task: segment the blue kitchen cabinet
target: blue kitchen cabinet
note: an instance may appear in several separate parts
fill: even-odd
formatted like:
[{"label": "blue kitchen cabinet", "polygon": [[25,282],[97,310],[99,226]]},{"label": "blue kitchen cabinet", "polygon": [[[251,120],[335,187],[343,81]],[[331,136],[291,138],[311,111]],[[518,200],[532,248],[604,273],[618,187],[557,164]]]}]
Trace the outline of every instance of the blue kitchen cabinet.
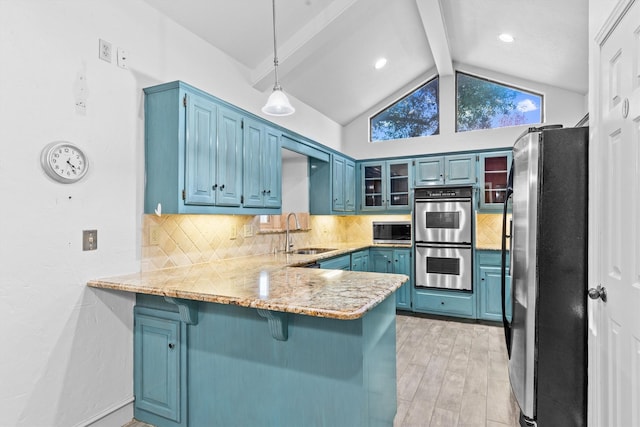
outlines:
[{"label": "blue kitchen cabinet", "polygon": [[159,309],[136,306],[134,310],[134,416],[158,427],[170,427],[187,426],[186,385],[186,328],[178,313]]},{"label": "blue kitchen cabinet", "polygon": [[309,208],[312,215],[336,214],[341,215],[355,213],[356,199],[355,161],[332,152],[329,161],[317,158],[310,158],[309,163],[310,193]]},{"label": "blue kitchen cabinet", "polygon": [[413,311],[418,312],[456,317],[471,318],[475,318],[475,309],[476,301],[475,294],[471,292],[448,290],[440,290],[432,288],[414,288],[413,293]]},{"label": "blue kitchen cabinet", "polygon": [[411,310],[412,305],[411,300],[411,290],[413,286],[412,273],[412,260],[410,248],[372,248],[369,250],[370,256],[370,271],[374,272],[404,274],[409,276],[409,281],[402,285],[396,292],[396,308],[407,310]]},{"label": "blue kitchen cabinet", "polygon": [[[483,251],[481,250],[476,252],[476,256],[478,268],[477,272],[478,284],[477,290],[478,294],[478,318],[484,320],[502,322],[501,274],[501,251]],[[506,316],[510,320],[512,315],[511,290],[511,278],[507,274],[506,281]],[[509,267],[509,259],[507,256],[507,271]]]},{"label": "blue kitchen cabinet", "polygon": [[415,159],[413,163],[415,180],[414,183],[416,187],[420,186],[443,185],[470,185],[476,183],[476,158],[474,154],[461,154],[463,155],[432,156]]},{"label": "blue kitchen cabinet", "polygon": [[163,213],[238,213],[242,211],[243,134],[242,129],[244,116],[240,111],[208,94],[181,82],[173,82],[144,89],[145,95],[145,213],[154,213],[159,204]]},{"label": "blue kitchen cabinet", "polygon": [[365,272],[369,271],[369,251],[367,248],[366,250],[356,251],[351,254],[351,271],[361,271]]},{"label": "blue kitchen cabinet", "polygon": [[506,197],[507,180],[512,158],[512,150],[506,150],[498,152],[483,153],[478,156],[478,171],[480,195],[479,199],[478,206],[481,211],[501,211]]},{"label": "blue kitchen cabinet", "polygon": [[322,269],[348,270],[347,271],[351,270],[351,258],[350,254],[346,254],[348,255],[344,255],[328,259],[319,261],[320,267]]},{"label": "blue kitchen cabinet", "polygon": [[218,137],[216,157],[217,161],[217,176],[214,181],[214,186],[219,192],[216,198],[216,205],[221,206],[240,206],[242,193],[242,173],[243,149],[242,116],[237,112],[227,108],[221,107],[218,110]]},{"label": "blue kitchen cabinet", "polygon": [[332,188],[333,193],[332,208],[334,212],[355,212],[355,162],[344,157],[335,154],[331,156],[333,160],[332,173],[333,173]]},{"label": "blue kitchen cabinet", "polygon": [[388,160],[386,161],[369,161],[360,163],[361,189],[360,211],[365,212],[396,213],[407,213],[411,211],[412,169],[410,160]]},{"label": "blue kitchen cabinet", "polygon": [[282,160],[280,150],[282,133],[255,120],[245,119],[243,131],[244,137],[243,172],[243,191],[245,207],[266,208],[280,208],[282,201],[281,189],[282,185]]}]

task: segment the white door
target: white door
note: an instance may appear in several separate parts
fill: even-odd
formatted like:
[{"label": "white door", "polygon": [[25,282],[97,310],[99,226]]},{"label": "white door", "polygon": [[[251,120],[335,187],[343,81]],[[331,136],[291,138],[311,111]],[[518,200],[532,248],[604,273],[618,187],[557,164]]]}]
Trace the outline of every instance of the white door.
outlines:
[{"label": "white door", "polygon": [[596,110],[591,155],[591,171],[593,175],[590,192],[591,206],[591,242],[590,261],[593,265],[590,286],[602,285],[606,290],[607,301],[590,300],[589,371],[589,395],[590,425],[600,427],[618,427],[640,426],[640,88],[640,0],[620,0],[612,17],[599,34],[596,41],[600,47],[597,59]]}]

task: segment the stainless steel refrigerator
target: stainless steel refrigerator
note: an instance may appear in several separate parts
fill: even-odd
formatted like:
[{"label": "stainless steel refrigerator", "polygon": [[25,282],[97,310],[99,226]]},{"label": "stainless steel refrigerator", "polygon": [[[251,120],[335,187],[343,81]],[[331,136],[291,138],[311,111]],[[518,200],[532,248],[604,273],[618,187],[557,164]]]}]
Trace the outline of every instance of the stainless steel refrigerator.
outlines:
[{"label": "stainless steel refrigerator", "polygon": [[[503,222],[503,276],[502,283],[503,313],[507,304],[513,305],[511,322],[503,315],[506,343],[509,356],[509,376],[513,392],[521,411],[520,426],[556,427],[587,426],[587,314],[586,310],[587,288],[588,184],[588,128],[563,128],[556,126],[528,129],[514,144],[508,194],[512,192],[505,203]],[[506,294],[505,260],[510,255],[511,295]],[[507,207],[510,202],[512,209],[512,220],[507,227]],[[510,238],[510,250],[506,250],[507,234]]]}]

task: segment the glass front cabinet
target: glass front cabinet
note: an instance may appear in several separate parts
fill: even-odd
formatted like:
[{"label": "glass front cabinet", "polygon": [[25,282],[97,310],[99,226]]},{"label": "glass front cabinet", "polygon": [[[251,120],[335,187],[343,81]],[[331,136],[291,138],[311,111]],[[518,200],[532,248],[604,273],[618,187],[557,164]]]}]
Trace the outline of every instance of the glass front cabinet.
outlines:
[{"label": "glass front cabinet", "polygon": [[373,161],[361,163],[361,211],[409,211],[411,208],[411,191],[412,173],[411,162],[407,160],[398,161],[390,160],[377,162]]},{"label": "glass front cabinet", "polygon": [[512,151],[500,151],[502,152],[485,153],[479,155],[479,166],[478,170],[479,174],[480,194],[478,207],[482,210],[494,210],[501,209],[506,197],[508,173],[511,165],[512,155]]}]

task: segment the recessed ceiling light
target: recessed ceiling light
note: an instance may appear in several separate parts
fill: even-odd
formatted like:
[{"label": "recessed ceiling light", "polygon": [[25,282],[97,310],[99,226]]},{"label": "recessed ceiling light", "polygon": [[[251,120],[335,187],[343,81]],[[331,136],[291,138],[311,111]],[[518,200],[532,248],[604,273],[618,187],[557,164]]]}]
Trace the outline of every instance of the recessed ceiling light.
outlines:
[{"label": "recessed ceiling light", "polygon": [[387,59],[385,58],[379,58],[375,63],[374,67],[378,70],[384,68],[387,63]]},{"label": "recessed ceiling light", "polygon": [[506,43],[510,43],[514,41],[514,37],[511,34],[505,33],[498,35],[499,40]]}]

